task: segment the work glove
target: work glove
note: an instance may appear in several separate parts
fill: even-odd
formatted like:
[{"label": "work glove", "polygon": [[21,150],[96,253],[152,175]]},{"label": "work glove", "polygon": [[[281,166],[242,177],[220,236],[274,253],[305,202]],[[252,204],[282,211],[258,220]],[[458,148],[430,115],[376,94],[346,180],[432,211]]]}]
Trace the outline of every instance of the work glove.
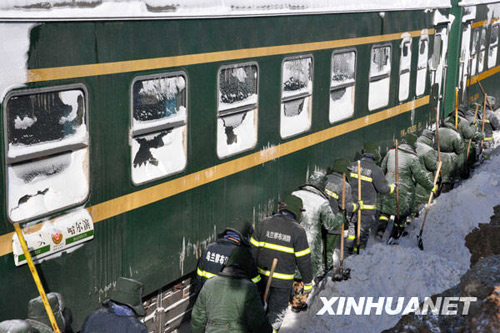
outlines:
[{"label": "work glove", "polygon": [[391,189],[390,194],[395,193],[396,190],[399,185],[397,182],[395,182],[389,185]]},{"label": "work glove", "polygon": [[438,185],[436,183],[436,186],[435,184],[431,190],[431,193],[432,191],[435,195],[438,189]]}]

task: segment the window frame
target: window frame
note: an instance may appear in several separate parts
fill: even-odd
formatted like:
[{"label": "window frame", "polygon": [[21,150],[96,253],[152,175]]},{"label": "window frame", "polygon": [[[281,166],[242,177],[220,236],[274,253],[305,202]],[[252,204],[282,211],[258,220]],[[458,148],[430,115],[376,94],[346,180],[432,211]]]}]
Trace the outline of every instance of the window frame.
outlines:
[{"label": "window frame", "polygon": [[[331,98],[330,96],[332,92],[336,90],[345,88],[354,87],[354,94],[356,97],[356,88],[357,78],[358,52],[356,48],[348,48],[336,50],[331,53],[330,62],[330,72],[329,79],[330,77],[329,86],[329,107],[328,109],[329,117],[330,119]],[[350,52],[354,53],[354,83],[347,83],[339,84],[338,86],[332,87],[333,65],[333,60],[336,55],[347,53],[352,53]],[[330,124],[334,124],[354,117],[354,115],[356,108],[356,98],[354,98],[353,105],[353,113],[351,116],[332,122],[328,119]]]},{"label": "window frame", "polygon": [[[188,163],[188,154],[189,136],[187,132],[186,137],[186,163],[183,169],[141,182],[135,182],[132,175],[133,161],[132,151],[133,147],[132,144],[134,137],[149,135],[165,130],[178,128],[186,125],[186,131],[189,131],[189,78],[187,72],[180,70],[182,71],[165,72],[153,74],[135,76],[130,85],[130,113],[129,134],[130,170],[130,179],[134,186],[140,186],[184,172],[186,170]],[[134,118],[134,86],[137,81],[144,81],[156,79],[169,78],[177,77],[178,76],[182,76],[185,81],[185,97],[186,119],[185,121],[176,121],[169,123],[160,124],[145,128],[134,130],[133,126]]]},{"label": "window frame", "polygon": [[[215,130],[215,146],[216,155],[219,160],[223,160],[244,152],[254,149],[257,145],[259,137],[259,104],[260,82],[260,67],[258,62],[254,60],[254,61],[237,62],[226,64],[219,66],[216,76],[216,99]],[[220,101],[219,97],[220,89],[220,74],[222,70],[227,69],[249,66],[251,66],[256,65],[257,71],[256,94],[257,95],[256,102],[248,105],[220,111]],[[253,111],[254,110],[257,112],[256,117],[256,131],[255,144],[248,148],[223,156],[219,155],[217,144],[218,136],[218,125],[217,125],[219,118],[227,116],[235,115],[240,113]]]},{"label": "window frame", "polygon": [[[392,66],[393,55],[392,48],[392,44],[387,42],[383,43],[375,44],[371,47],[370,54],[370,63],[368,75],[369,75],[368,82],[368,103],[367,105],[370,112],[386,107],[390,104],[391,91],[390,86],[391,82]],[[384,48],[388,46],[390,50],[390,54],[389,61],[390,69],[388,73],[384,74],[380,74],[373,76],[371,74],[372,58],[373,54],[373,50],[379,48]],[[389,86],[387,100],[388,100],[386,104],[374,108],[370,108],[370,87],[372,83],[386,79],[387,77],[389,80]]]},{"label": "window frame", "polygon": [[[307,132],[311,130],[312,126],[313,101],[314,83],[314,68],[315,64],[314,57],[312,53],[308,53],[304,54],[301,54],[289,56],[283,58],[281,63],[280,74],[280,139],[288,139],[293,137]],[[311,74],[311,81],[312,83],[311,92],[305,92],[289,97],[283,97],[283,78],[284,66],[285,62],[290,61],[304,59],[308,59],[306,58],[310,58],[312,67]],[[281,117],[281,110],[283,103],[288,102],[302,98],[307,98],[308,96],[311,100],[311,121],[308,128],[303,131],[290,135],[285,137],[281,135],[281,128],[282,124]]]},{"label": "window frame", "polygon": [[[3,104],[3,126],[4,132],[3,136],[4,142],[4,171],[5,182],[4,189],[6,196],[5,200],[6,206],[6,214],[7,218],[10,223],[24,223],[30,221],[38,221],[46,217],[60,215],[61,212],[80,206],[89,200],[91,189],[91,169],[90,165],[91,147],[91,141],[89,117],[89,93],[87,87],[82,83],[72,83],[74,84],[59,85],[55,86],[14,90],[9,91],[5,96]],[[30,153],[13,158],[8,157],[9,148],[8,129],[8,123],[7,116],[9,111],[8,104],[10,98],[17,96],[23,96],[37,94],[60,92],[71,90],[82,90],[84,95],[84,104],[85,110],[83,118],[87,129],[87,143],[81,142]],[[8,166],[23,163],[28,163],[41,157],[48,158],[58,155],[72,152],[87,148],[88,161],[86,170],[88,173],[88,188],[86,196],[80,201],[63,206],[53,210],[16,221],[12,219],[8,209],[10,204],[9,185],[10,183],[8,173]]]},{"label": "window frame", "polygon": [[[400,54],[399,73],[398,99],[399,102],[407,101],[410,97],[411,76],[412,68],[412,46],[413,42],[412,37],[407,37],[403,38],[400,45],[400,49],[401,55]],[[408,83],[408,90],[407,95],[405,98],[401,98],[401,79],[402,75],[407,73],[409,74]],[[409,67],[404,69],[402,69],[403,50],[405,44],[410,44],[408,45],[409,55]],[[417,66],[418,68],[418,63]]]}]

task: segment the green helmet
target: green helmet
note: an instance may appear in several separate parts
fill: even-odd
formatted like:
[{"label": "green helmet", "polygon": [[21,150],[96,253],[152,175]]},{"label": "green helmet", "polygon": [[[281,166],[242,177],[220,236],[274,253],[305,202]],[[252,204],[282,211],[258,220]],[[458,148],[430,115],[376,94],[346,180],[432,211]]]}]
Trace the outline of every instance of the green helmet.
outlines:
[{"label": "green helmet", "polygon": [[284,206],[283,204],[280,208],[280,211],[285,210],[286,210],[295,215],[295,217],[296,221],[300,222],[302,218],[302,212],[303,210],[304,212],[302,199],[296,196],[292,195],[288,195],[283,202]]},{"label": "green helmet", "polygon": [[308,182],[310,184],[322,190],[324,190],[325,187],[327,182],[327,178],[326,175],[321,172],[317,171],[314,171],[310,176]]},{"label": "green helmet", "polygon": [[348,173],[348,168],[350,164],[350,163],[347,159],[343,158],[339,158],[339,159],[334,160],[332,168],[333,173],[334,172],[341,173]]}]

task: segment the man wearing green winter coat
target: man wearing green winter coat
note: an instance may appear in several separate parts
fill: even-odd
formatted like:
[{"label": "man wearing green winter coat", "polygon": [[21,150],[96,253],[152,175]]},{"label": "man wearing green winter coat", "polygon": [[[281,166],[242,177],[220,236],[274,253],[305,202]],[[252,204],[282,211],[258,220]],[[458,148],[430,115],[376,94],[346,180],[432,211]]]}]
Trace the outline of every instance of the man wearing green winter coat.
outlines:
[{"label": "man wearing green winter coat", "polygon": [[442,163],[441,172],[442,187],[441,192],[445,193],[453,189],[454,181],[459,178],[459,156],[466,148],[463,140],[451,119],[447,118],[445,121],[443,126],[439,127],[439,143],[441,159]]},{"label": "man wearing green winter coat", "polygon": [[[422,135],[417,138],[416,145],[416,152],[418,156],[423,169],[431,179],[433,179],[438,166],[438,154],[434,147],[434,132],[426,129],[422,133]],[[431,191],[424,188],[421,184],[417,182],[415,192],[415,197],[413,213],[418,213],[419,206],[428,202],[429,197]]]},{"label": "man wearing green winter coat", "polygon": [[311,261],[313,278],[316,284],[322,279],[327,272],[325,259],[323,253],[325,247],[322,237],[322,227],[328,232],[332,232],[339,227],[344,222],[343,214],[335,214],[332,209],[327,198],[324,193],[327,177],[320,172],[316,171],[309,178],[309,183],[302,186],[300,190],[293,192],[292,195],[299,197],[303,202],[303,207],[305,210],[302,215],[301,225],[305,230],[311,253]]},{"label": "man wearing green winter coat", "polygon": [[209,280],[204,284],[193,308],[191,318],[191,333],[212,332],[248,332],[269,333],[273,331],[264,311],[258,290],[255,284],[248,279],[251,269],[248,263],[252,261],[251,254],[246,248],[236,247],[231,254],[226,265],[219,275]]},{"label": "man wearing green winter coat", "polygon": [[[397,169],[399,173],[399,182],[398,186],[399,196],[399,218],[397,215],[397,204],[396,196],[392,195],[391,196],[385,195],[381,197],[380,204],[380,208],[381,216],[387,217],[391,215],[395,215],[394,224],[390,239],[397,239],[403,234],[406,223],[406,219],[412,212],[414,206],[415,194],[415,185],[418,183],[428,190],[435,190],[432,177],[424,170],[415,151],[415,146],[417,137],[413,134],[409,134],[405,136],[403,143],[398,148],[398,164]],[[396,173],[395,154],[395,150],[393,147],[385,156],[382,162],[381,167],[386,176],[387,182],[394,182]],[[383,234],[387,226],[387,220],[379,219],[379,227],[377,231],[377,235]]]}]

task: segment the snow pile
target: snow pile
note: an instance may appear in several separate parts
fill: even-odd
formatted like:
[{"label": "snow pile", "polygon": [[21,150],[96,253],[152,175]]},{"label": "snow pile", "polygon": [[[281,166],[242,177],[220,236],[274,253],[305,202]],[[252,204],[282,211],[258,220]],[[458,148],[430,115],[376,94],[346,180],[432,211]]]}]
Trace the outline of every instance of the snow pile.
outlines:
[{"label": "snow pile", "polygon": [[[422,299],[437,294],[458,284],[462,275],[468,270],[470,261],[470,252],[465,246],[465,236],[469,233],[480,223],[489,223],[494,207],[500,203],[500,156],[496,155],[476,169],[472,176],[450,192],[443,194],[431,205],[423,235],[424,251],[418,250],[416,237],[420,229],[422,217],[414,221],[408,229],[410,236],[402,239],[400,246],[389,246],[371,239],[366,252],[361,255],[347,257],[344,265],[352,270],[350,280],[333,283],[329,278],[324,287],[311,297],[310,308],[306,313],[295,314],[289,311],[280,333],[299,332],[344,332],[348,331],[365,332],[378,332],[392,327],[400,320],[400,315],[390,316],[386,314],[365,316],[348,315],[331,316],[327,314],[320,316],[315,315],[324,306],[319,296],[329,298],[338,296],[353,297],[394,297],[392,309],[398,297],[418,297]],[[495,132],[495,141],[500,141],[500,135]]]}]

